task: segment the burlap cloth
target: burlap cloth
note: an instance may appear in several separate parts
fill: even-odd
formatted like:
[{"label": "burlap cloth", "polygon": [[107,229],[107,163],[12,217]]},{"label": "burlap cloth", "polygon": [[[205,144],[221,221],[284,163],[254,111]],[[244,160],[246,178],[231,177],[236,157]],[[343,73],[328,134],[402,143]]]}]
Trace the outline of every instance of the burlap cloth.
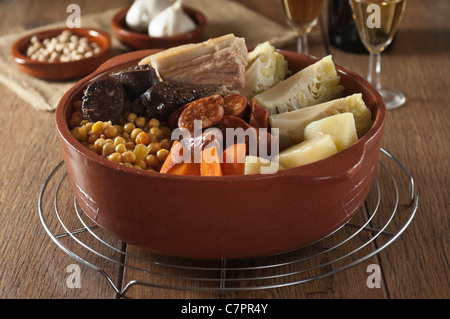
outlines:
[{"label": "burlap cloth", "polygon": [[[238,3],[225,0],[185,0],[184,4],[200,10],[204,13],[207,19],[207,24],[204,35],[204,40],[233,32],[236,36],[244,37],[248,46],[254,46],[265,41],[270,41],[276,48],[288,44],[295,40],[295,33],[287,27],[278,24]],[[46,111],[53,111],[62,96],[77,80],[67,81],[48,81],[39,79],[20,72],[11,56],[11,45],[19,38],[34,31],[56,27],[65,26],[65,21],[63,22],[0,37],[0,81],[35,109]],[[106,31],[111,35],[113,56],[130,51],[130,49],[121,44],[113,35],[110,23],[113,16],[120,8],[101,13],[81,16],[81,26],[95,28]]]}]

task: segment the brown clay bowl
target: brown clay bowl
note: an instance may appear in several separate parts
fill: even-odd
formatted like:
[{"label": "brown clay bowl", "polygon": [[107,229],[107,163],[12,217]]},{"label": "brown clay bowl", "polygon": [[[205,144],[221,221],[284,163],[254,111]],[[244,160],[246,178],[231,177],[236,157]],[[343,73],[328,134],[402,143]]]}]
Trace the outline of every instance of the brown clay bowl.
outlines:
[{"label": "brown clay bowl", "polygon": [[149,49],[166,49],[172,47],[190,43],[202,42],[203,33],[206,23],[206,17],[200,12],[191,8],[183,6],[184,12],[190,16],[196,24],[197,28],[191,31],[171,36],[163,37],[151,37],[147,34],[138,32],[132,30],[126,25],[125,18],[128,11],[129,7],[124,8],[117,13],[112,19],[111,23],[114,35],[124,44],[131,48],[136,50]]},{"label": "brown clay bowl", "polygon": [[85,28],[70,28],[71,32],[80,36],[86,37],[91,41],[98,43],[101,47],[100,52],[90,57],[76,61],[66,62],[46,62],[36,61],[26,56],[25,51],[30,42],[31,36],[36,36],[41,40],[54,37],[60,34],[68,28],[55,28],[27,35],[19,39],[12,45],[11,52],[15,62],[21,71],[32,76],[48,80],[68,80],[82,77],[94,71],[103,63],[110,58],[111,43],[110,36],[106,33],[100,30]]},{"label": "brown clay bowl", "polygon": [[[111,59],[95,72],[79,82],[66,93],[57,107],[55,117],[65,163],[77,200],[87,215],[102,228],[126,242],[156,253],[187,258],[210,259],[226,258],[237,259],[271,255],[295,249],[316,241],[333,232],[347,222],[360,208],[370,189],[380,149],[386,113],[385,104],[376,89],[360,76],[340,66],[336,66],[348,94],[360,92],[372,113],[374,123],[370,131],[351,147],[329,158],[303,166],[279,171],[275,174],[213,177],[178,176],[138,170],[116,164],[92,152],[78,142],[70,133],[68,123],[74,101],[80,98],[87,85],[103,74],[135,64],[142,58],[158,51],[156,49],[132,52]],[[280,51],[288,61],[290,69],[295,72],[313,63],[318,59],[292,52]]]}]

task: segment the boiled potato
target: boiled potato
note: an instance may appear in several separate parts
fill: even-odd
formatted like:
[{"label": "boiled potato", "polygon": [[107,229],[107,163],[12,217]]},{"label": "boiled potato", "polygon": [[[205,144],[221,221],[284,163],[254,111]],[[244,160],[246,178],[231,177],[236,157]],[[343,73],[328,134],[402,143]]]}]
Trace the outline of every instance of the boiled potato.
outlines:
[{"label": "boiled potato", "polygon": [[266,159],[256,156],[252,156],[248,155],[250,156],[246,156],[245,165],[245,173],[246,175],[253,174],[270,174],[275,173],[279,170],[284,169],[281,165],[280,166],[277,159],[271,160]]},{"label": "boiled potato", "polygon": [[351,112],[347,112],[334,115],[312,122],[305,127],[304,132],[304,139],[307,140],[312,139],[320,135],[329,134],[336,145],[338,152],[342,151],[354,143],[358,140],[354,117]]},{"label": "boiled potato", "polygon": [[306,140],[300,143],[282,151],[279,155],[279,162],[282,166],[286,168],[290,168],[299,166],[311,163],[328,157],[337,153],[338,151],[336,146],[329,134],[323,134],[309,140]]}]

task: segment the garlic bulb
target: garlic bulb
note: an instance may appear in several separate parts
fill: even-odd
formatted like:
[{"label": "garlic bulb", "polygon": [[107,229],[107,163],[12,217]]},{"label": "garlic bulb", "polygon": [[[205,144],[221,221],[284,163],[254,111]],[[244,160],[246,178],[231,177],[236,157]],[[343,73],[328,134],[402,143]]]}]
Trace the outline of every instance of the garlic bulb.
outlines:
[{"label": "garlic bulb", "polygon": [[191,31],[196,28],[196,25],[192,19],[183,11],[182,6],[181,0],[177,0],[174,4],[165,9],[155,16],[151,21],[148,27],[148,34],[153,37],[157,37],[170,36],[177,34]]},{"label": "garlic bulb", "polygon": [[126,15],[125,21],[128,27],[133,30],[139,32],[147,32],[150,21],[158,14],[165,9],[171,5],[167,0],[135,0],[128,11]]}]

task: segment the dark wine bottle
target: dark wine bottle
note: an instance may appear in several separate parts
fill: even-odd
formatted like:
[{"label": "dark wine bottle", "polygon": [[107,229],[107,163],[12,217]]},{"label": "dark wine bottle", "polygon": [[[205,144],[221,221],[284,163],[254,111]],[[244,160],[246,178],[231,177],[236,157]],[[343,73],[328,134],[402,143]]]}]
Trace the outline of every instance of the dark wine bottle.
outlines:
[{"label": "dark wine bottle", "polygon": [[349,0],[328,0],[328,35],[330,44],[336,48],[344,51],[363,54],[368,52],[359,37],[354,20],[353,20],[351,4]]}]

